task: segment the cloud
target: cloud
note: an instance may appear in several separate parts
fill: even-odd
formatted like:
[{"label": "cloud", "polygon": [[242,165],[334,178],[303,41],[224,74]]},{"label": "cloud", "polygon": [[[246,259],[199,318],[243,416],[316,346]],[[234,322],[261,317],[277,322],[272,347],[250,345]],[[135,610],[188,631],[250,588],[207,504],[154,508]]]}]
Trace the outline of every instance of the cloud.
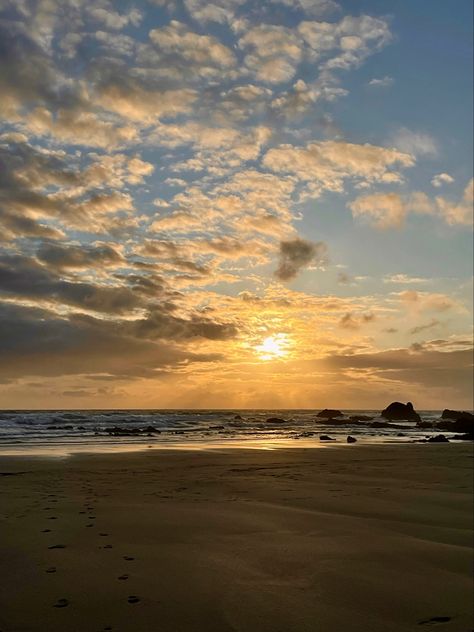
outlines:
[{"label": "cloud", "polygon": [[399,298],[409,309],[413,309],[417,311],[427,311],[444,312],[451,309],[460,308],[460,304],[452,298],[444,294],[438,293],[420,292],[413,290],[406,290],[396,294]]},{"label": "cloud", "polygon": [[354,218],[363,218],[378,229],[400,228],[404,223],[407,213],[407,209],[400,195],[395,193],[381,193],[362,196],[348,204]]},{"label": "cloud", "polygon": [[317,17],[340,10],[340,5],[333,0],[270,0],[275,4],[282,4],[297,10],[300,9],[312,16]]},{"label": "cloud", "polygon": [[449,225],[472,226],[473,220],[473,206],[474,184],[474,180],[471,179],[464,190],[461,200],[457,203],[440,196],[436,197],[436,204],[440,215]]},{"label": "cloud", "polygon": [[434,328],[441,324],[441,322],[437,319],[432,318],[430,322],[420,325],[414,327],[409,330],[410,335],[416,335],[427,330]]},{"label": "cloud", "polygon": [[98,268],[99,273],[102,268],[124,266],[126,262],[119,249],[108,244],[98,244],[94,246],[90,246],[61,243],[52,243],[44,242],[39,248],[36,254],[38,259],[49,267],[57,270]]},{"label": "cloud", "polygon": [[[196,351],[183,349],[173,341],[166,340],[166,336],[170,335],[179,339],[209,336],[214,340],[222,338],[222,331],[207,320],[186,322],[176,319],[171,327],[165,319],[161,322],[151,316],[149,320],[137,324],[122,322],[111,325],[110,321],[80,315],[60,316],[49,311],[8,304],[0,303],[0,351],[3,361],[0,366],[0,376],[7,379],[12,378],[37,375],[59,377],[63,375],[89,375],[102,374],[131,379],[139,377],[158,377],[163,369],[178,371],[193,362],[208,362],[217,360],[220,355],[200,353]],[[233,335],[233,331],[225,328],[224,336]]]},{"label": "cloud", "polygon": [[462,199],[457,203],[438,195],[434,200],[428,197],[425,193],[416,191],[407,195],[403,195],[396,193],[376,193],[364,196],[360,196],[348,204],[354,218],[361,218],[376,228],[380,229],[401,228],[409,214],[429,215],[443,219],[448,225],[471,226],[473,219],[473,180],[471,180],[464,190]]},{"label": "cloud", "polygon": [[310,142],[304,147],[297,147],[290,145],[281,145],[268,151],[263,158],[263,164],[268,168],[277,173],[289,173],[296,176],[299,180],[305,183],[307,192],[311,196],[316,197],[324,190],[342,192],[345,179],[353,179],[362,183],[385,182],[401,182],[402,176],[394,167],[406,168],[413,166],[414,162],[412,156],[393,150],[367,144],[361,145],[337,141]]},{"label": "cloud", "polygon": [[372,78],[367,84],[368,86],[376,88],[386,88],[392,86],[394,83],[394,78],[390,76],[387,75],[381,78]]},{"label": "cloud", "polygon": [[419,277],[415,277],[404,274],[398,273],[400,274],[394,274],[387,277],[383,279],[384,283],[407,284],[413,284],[428,283],[432,280],[428,278]]},{"label": "cloud", "polygon": [[437,141],[428,133],[413,131],[405,127],[402,127],[393,134],[390,141],[392,145],[401,151],[417,156],[421,156],[434,157],[438,155],[439,150]]},{"label": "cloud", "polygon": [[231,23],[232,19],[235,15],[235,11],[240,5],[244,4],[246,0],[218,0],[215,2],[208,2],[208,0],[184,0],[185,7],[193,18],[199,22],[206,23],[206,22],[227,23]]},{"label": "cloud", "polygon": [[288,281],[294,279],[302,268],[308,267],[311,264],[323,264],[327,258],[327,246],[322,242],[315,243],[298,238],[292,240],[280,242],[280,258],[278,267],[274,274],[280,281]]},{"label": "cloud", "polygon": [[356,330],[360,329],[361,325],[370,323],[376,319],[376,317],[374,314],[370,313],[358,315],[348,312],[343,316],[342,316],[339,322],[339,327],[350,330]]},{"label": "cloud", "polygon": [[437,188],[441,187],[445,184],[451,184],[454,182],[454,178],[450,175],[447,173],[443,172],[434,176],[431,181],[432,185]]},{"label": "cloud", "polygon": [[149,42],[140,46],[138,53],[138,62],[147,68],[150,77],[156,76],[182,82],[184,80],[193,82],[199,79],[211,79],[229,71],[236,66],[237,61],[234,52],[212,35],[201,35],[191,30],[182,22],[172,20],[166,27],[152,29],[149,33]]},{"label": "cloud", "polygon": [[260,81],[271,83],[278,83],[288,81],[294,76],[297,67],[302,58],[303,53],[301,40],[291,30],[284,27],[271,25],[260,25],[249,30],[239,39],[239,47],[245,50],[250,49],[244,60],[246,65]]},{"label": "cloud", "polygon": [[37,300],[59,305],[63,304],[81,308],[88,311],[116,314],[129,313],[145,305],[140,296],[127,287],[100,285],[89,283],[64,280],[61,276],[41,265],[35,259],[17,255],[1,255],[0,260],[0,292],[10,297]]}]

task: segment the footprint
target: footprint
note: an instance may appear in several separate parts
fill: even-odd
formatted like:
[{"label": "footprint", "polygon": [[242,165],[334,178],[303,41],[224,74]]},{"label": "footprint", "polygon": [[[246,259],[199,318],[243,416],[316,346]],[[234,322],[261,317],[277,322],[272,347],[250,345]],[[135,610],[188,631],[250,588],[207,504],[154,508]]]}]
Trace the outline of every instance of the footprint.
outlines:
[{"label": "footprint", "polygon": [[132,604],[136,604],[136,603],[140,602],[140,598],[136,596],[133,595],[128,597],[128,603]]},{"label": "footprint", "polygon": [[106,533],[99,533],[99,535],[103,537],[106,537],[110,534]]},{"label": "footprint", "polygon": [[46,568],[46,573],[55,573],[57,569],[55,568],[57,567],[51,567],[47,569]]},{"label": "footprint", "polygon": [[51,520],[55,520],[58,518],[56,517],[52,516],[47,519]]},{"label": "footprint", "polygon": [[129,575],[125,574],[122,575],[117,578],[120,580],[127,580],[129,577]]},{"label": "footprint", "polygon": [[123,559],[127,561],[132,561],[136,558],[129,556],[124,556]]},{"label": "footprint", "polygon": [[45,529],[41,531],[43,532],[41,533],[47,533],[51,532],[51,529]]},{"label": "footprint", "polygon": [[54,605],[55,608],[61,608],[66,607],[69,605],[69,601],[67,599],[63,598],[59,599]]},{"label": "footprint", "polygon": [[100,548],[107,549],[111,549],[114,547],[110,544],[107,544],[102,547]]},{"label": "footprint", "polygon": [[429,619],[419,621],[418,624],[421,625],[433,625],[447,623],[451,621],[452,617],[446,616],[436,616]]},{"label": "footprint", "polygon": [[95,525],[91,523],[92,524],[87,524],[86,527],[89,527],[87,528],[92,527]]},{"label": "footprint", "polygon": [[47,548],[49,549],[62,549],[66,548],[66,546],[61,544],[55,544],[57,545],[52,545]]}]

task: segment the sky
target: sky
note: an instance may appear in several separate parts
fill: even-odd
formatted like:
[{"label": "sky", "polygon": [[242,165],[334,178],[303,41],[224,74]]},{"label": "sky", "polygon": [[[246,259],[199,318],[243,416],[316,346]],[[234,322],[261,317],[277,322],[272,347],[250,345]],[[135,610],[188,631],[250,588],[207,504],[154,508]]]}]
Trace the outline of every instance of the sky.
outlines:
[{"label": "sky", "polygon": [[381,408],[393,400],[412,401],[418,409],[472,408],[472,1],[302,0],[143,0],[138,2],[99,0],[0,0],[0,408]]}]

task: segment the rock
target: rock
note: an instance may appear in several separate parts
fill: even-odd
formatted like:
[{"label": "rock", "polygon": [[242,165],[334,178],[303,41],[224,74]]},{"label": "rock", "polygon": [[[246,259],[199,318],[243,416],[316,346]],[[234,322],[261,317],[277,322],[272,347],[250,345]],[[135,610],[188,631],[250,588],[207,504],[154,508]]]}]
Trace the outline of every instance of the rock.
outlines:
[{"label": "rock", "polygon": [[370,427],[377,428],[387,428],[392,427],[390,423],[386,421],[375,421],[370,424]]},{"label": "rock", "polygon": [[349,417],[350,421],[357,422],[362,422],[371,421],[375,418],[369,416],[363,415],[355,415]]},{"label": "rock", "polygon": [[327,435],[320,435],[319,439],[321,440],[319,441],[335,441],[335,439]]},{"label": "rock", "polygon": [[238,414],[234,416],[234,420],[243,420],[243,418],[239,415]]},{"label": "rock", "polygon": [[319,418],[330,419],[337,417],[343,417],[343,413],[341,411],[333,409],[324,409],[315,416]]},{"label": "rock", "polygon": [[420,428],[424,429],[427,428],[431,428],[435,427],[435,424],[433,422],[425,421],[421,421],[417,423],[417,427]]},{"label": "rock", "polygon": [[267,423],[276,423],[280,424],[281,423],[287,423],[286,420],[276,417],[271,417],[266,420]]},{"label": "rock", "polygon": [[449,442],[449,440],[445,435],[441,434],[433,436],[429,438],[428,438],[427,442],[436,443],[444,443]]},{"label": "rock", "polygon": [[349,435],[347,438],[347,443],[353,443],[357,442],[357,439],[356,438]]},{"label": "rock", "polygon": [[386,421],[375,421],[373,422],[368,425],[372,428],[382,428],[401,429],[405,429],[406,427],[405,425],[390,423]]},{"label": "rock", "polygon": [[443,419],[458,420],[462,419],[463,420],[468,420],[474,423],[474,414],[464,411],[458,411],[447,409],[445,409],[440,417]]},{"label": "rock", "polygon": [[142,430],[143,433],[156,434],[161,434],[161,431],[152,426],[149,426]]},{"label": "rock", "polygon": [[436,428],[453,432],[468,433],[474,432],[474,420],[467,418],[460,418],[455,421],[444,420],[436,424]]},{"label": "rock", "polygon": [[452,439],[457,440],[461,440],[474,441],[474,433],[472,432],[468,432],[470,433],[458,434],[453,436]]},{"label": "rock", "polygon": [[421,421],[420,416],[415,411],[411,402],[404,404],[400,402],[392,402],[387,408],[382,411],[381,416],[387,419],[392,420],[400,420]]}]

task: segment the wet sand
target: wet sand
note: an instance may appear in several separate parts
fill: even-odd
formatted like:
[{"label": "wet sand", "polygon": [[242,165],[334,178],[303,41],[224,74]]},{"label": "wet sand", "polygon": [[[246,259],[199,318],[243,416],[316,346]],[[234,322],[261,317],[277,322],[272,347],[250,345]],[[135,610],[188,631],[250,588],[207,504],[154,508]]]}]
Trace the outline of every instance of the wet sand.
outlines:
[{"label": "wet sand", "polygon": [[472,604],[473,444],[404,445],[324,447],[319,449],[188,451],[149,450],[141,453],[78,456],[62,459],[0,457],[0,632],[302,632],[394,632],[437,629],[448,632],[470,632],[474,627]]}]

